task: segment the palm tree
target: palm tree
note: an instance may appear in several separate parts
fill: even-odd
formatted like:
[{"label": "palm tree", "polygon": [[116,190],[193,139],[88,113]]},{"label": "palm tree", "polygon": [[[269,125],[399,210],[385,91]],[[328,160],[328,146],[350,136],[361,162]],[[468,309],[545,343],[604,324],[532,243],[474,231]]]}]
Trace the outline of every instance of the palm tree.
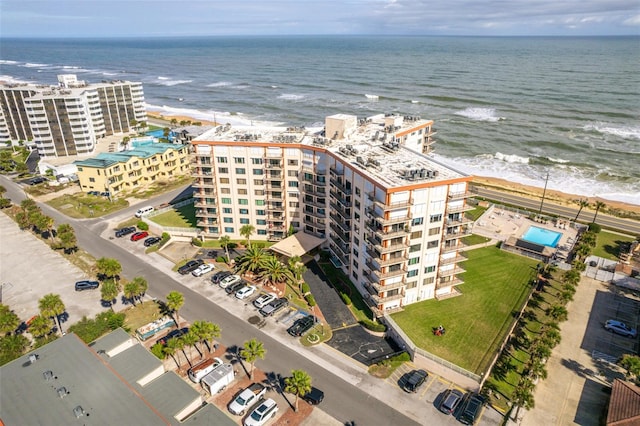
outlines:
[{"label": "palm tree", "polygon": [[50,318],[42,315],[38,315],[30,322],[28,330],[32,335],[35,339],[41,338],[45,336],[50,333],[53,328],[53,324]]},{"label": "palm tree", "polygon": [[122,270],[122,267],[118,260],[110,258],[102,257],[96,261],[96,265],[95,266],[98,274],[103,276],[107,278],[113,278],[117,284],[119,276]]},{"label": "palm tree", "polygon": [[167,302],[167,307],[173,312],[175,312],[176,326],[179,329],[179,309],[183,306],[184,302],[184,297],[181,292],[173,291],[166,296]]},{"label": "palm tree", "polygon": [[176,127],[177,123],[178,125],[178,120],[176,118],[172,118],[170,122],[172,127]]},{"label": "palm tree", "polygon": [[17,358],[21,356],[29,345],[29,341],[24,335],[20,334],[13,334],[11,335],[7,335],[0,339],[0,353],[2,353],[4,360],[9,361]]},{"label": "palm tree", "polygon": [[[196,344],[199,340],[198,336],[190,330],[187,334],[183,335],[181,338],[185,347],[195,347],[198,352],[200,356],[201,357],[202,357],[202,353],[200,351],[197,347]],[[191,361],[187,355],[187,359],[190,364],[192,364]],[[183,350],[184,352],[184,347]]]},{"label": "palm tree", "polygon": [[269,256],[267,252],[262,247],[254,246],[249,246],[249,247],[244,254],[235,259],[235,268],[237,272],[242,274],[249,272],[256,273],[263,269],[264,262]]},{"label": "palm tree", "polygon": [[135,306],[135,299],[138,294],[139,294],[139,288],[138,283],[134,280],[133,280],[124,285],[124,297],[131,301],[134,306]]},{"label": "palm tree", "polygon": [[275,283],[281,283],[291,279],[292,275],[288,268],[278,260],[275,256],[271,256],[265,260],[264,264],[264,268],[259,274],[260,279],[264,282]]},{"label": "palm tree", "polygon": [[589,203],[588,199],[582,199],[578,200],[579,205],[579,209],[574,219],[574,222],[577,222],[579,216],[581,212],[584,207],[588,207],[590,203]]},{"label": "palm tree", "polygon": [[211,346],[209,345],[209,341],[220,337],[221,333],[220,327],[216,324],[208,321],[194,321],[189,331],[192,332],[198,337],[198,341],[202,343],[203,342],[207,345],[209,353],[211,353]]},{"label": "palm tree", "polygon": [[515,389],[512,395],[512,400],[515,405],[517,405],[516,420],[519,416],[520,409],[524,408],[528,410],[534,407],[535,405],[533,394],[533,389],[534,385],[532,384],[531,380],[527,378],[523,378]]},{"label": "palm tree", "polygon": [[231,240],[229,236],[228,235],[224,235],[219,238],[219,239],[221,247],[225,248],[227,263],[231,262],[230,261],[230,258],[228,248],[229,245]]},{"label": "palm tree", "polygon": [[71,225],[67,224],[60,224],[56,233],[59,240],[59,243],[57,247],[63,249],[67,253],[74,251],[77,247],[77,238],[74,229]]},{"label": "palm tree", "polygon": [[171,356],[179,369],[181,365],[179,361],[179,351],[183,348],[183,343],[181,339],[177,338],[172,338],[174,339],[169,339],[163,349],[163,352]]},{"label": "palm tree", "polygon": [[564,321],[568,318],[568,313],[567,309],[563,306],[559,305],[554,305],[546,309],[546,314],[553,318],[556,321]]},{"label": "palm tree", "polygon": [[39,208],[34,200],[29,198],[25,198],[27,199],[22,200],[20,204],[20,206],[24,212],[28,214],[28,213],[39,210]]},{"label": "palm tree", "polygon": [[295,282],[298,286],[300,288],[302,281],[302,277],[304,273],[307,269],[305,265],[301,262],[301,258],[299,256],[296,256],[289,258],[288,267],[290,271]]},{"label": "palm tree", "polygon": [[6,188],[4,186],[0,185],[0,197],[3,197],[4,193],[6,193]]},{"label": "palm tree", "polygon": [[54,318],[60,334],[62,334],[62,330],[60,321],[59,316],[67,310],[59,295],[50,293],[42,297],[39,301],[39,309],[42,315],[48,318]]},{"label": "palm tree", "polygon": [[597,244],[597,237],[596,233],[591,231],[588,231],[583,233],[580,239],[580,242],[585,244],[592,248],[596,246]]},{"label": "palm tree", "polygon": [[254,365],[257,358],[264,359],[266,352],[264,348],[263,343],[258,341],[258,340],[254,338],[244,342],[243,348],[240,353],[241,357],[251,364],[250,379],[253,380]]},{"label": "palm tree", "polygon": [[308,373],[302,370],[292,370],[292,376],[285,378],[285,392],[291,393],[296,396],[295,401],[295,406],[294,411],[298,411],[298,403],[299,397],[305,395],[311,391],[311,378]]},{"label": "palm tree", "polygon": [[246,238],[248,247],[251,247],[250,236],[255,232],[255,228],[253,225],[247,224],[248,225],[243,225],[240,229],[239,234]]},{"label": "palm tree", "polygon": [[0,303],[0,333],[6,334],[15,331],[18,326],[19,326],[21,321],[17,314],[16,314],[6,305]]},{"label": "palm tree", "polygon": [[127,146],[130,141],[130,137],[126,136],[122,138],[121,145],[121,146],[123,149],[127,147]]},{"label": "palm tree", "polygon": [[542,343],[547,345],[552,348],[556,346],[560,343],[561,339],[561,334],[557,329],[549,328],[550,329],[545,329],[541,338],[542,339]]},{"label": "palm tree", "polygon": [[605,203],[600,201],[596,201],[595,205],[596,209],[594,216],[593,223],[596,223],[597,216],[600,210],[601,209],[605,207],[606,205]]},{"label": "palm tree", "polygon": [[102,300],[108,303],[113,312],[113,302],[116,298],[120,291],[120,287],[118,283],[112,279],[109,279],[104,281],[100,287],[101,297]]},{"label": "palm tree", "polygon": [[564,283],[571,284],[575,286],[579,284],[581,276],[579,271],[575,270],[576,269],[572,269],[565,272],[562,277],[562,282]]}]

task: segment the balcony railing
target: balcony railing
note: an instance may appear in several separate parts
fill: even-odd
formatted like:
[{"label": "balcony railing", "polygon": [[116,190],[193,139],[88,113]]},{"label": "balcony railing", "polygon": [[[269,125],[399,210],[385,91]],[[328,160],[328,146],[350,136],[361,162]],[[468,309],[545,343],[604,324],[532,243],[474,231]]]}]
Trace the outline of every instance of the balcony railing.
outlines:
[{"label": "balcony railing", "polygon": [[380,240],[387,240],[393,238],[404,237],[411,232],[408,230],[404,228],[401,229],[398,229],[385,231],[381,230],[374,230],[375,235],[379,237]]},{"label": "balcony railing", "polygon": [[371,206],[365,211],[372,216],[375,220],[384,225],[389,225],[406,222],[410,222],[412,219],[412,214],[407,214],[399,217],[387,218],[382,217],[376,215],[375,211]]},{"label": "balcony railing", "polygon": [[371,272],[376,276],[377,276],[379,280],[400,276],[406,274],[407,270],[406,268],[399,268],[401,269],[392,270],[384,271],[386,272],[374,270]]},{"label": "balcony railing", "polygon": [[448,194],[448,198],[451,200],[457,200],[471,197],[474,195],[470,192],[468,191],[464,191],[462,192],[450,193]]},{"label": "balcony railing", "polygon": [[345,184],[340,182],[336,179],[330,178],[330,183],[343,193],[346,195],[351,195],[352,193],[352,189],[348,188],[347,188]]},{"label": "balcony railing", "polygon": [[368,242],[372,244],[375,249],[380,253],[383,254],[404,249],[409,247],[409,243],[405,240],[401,242],[395,243],[389,245],[384,247],[376,240],[372,236],[367,236],[366,238]]},{"label": "balcony railing", "polygon": [[439,280],[436,285],[436,289],[444,288],[459,285],[464,283],[464,281],[460,278],[456,276],[455,278],[448,280],[445,281]]},{"label": "balcony railing", "polygon": [[406,261],[408,261],[408,257],[405,255],[401,255],[403,256],[395,256],[387,259],[381,260],[377,260],[377,263],[382,266],[386,266],[394,264],[402,263]]},{"label": "balcony railing", "polygon": [[469,205],[462,205],[464,206],[452,207],[447,207],[446,211],[447,213],[448,214],[473,210],[476,207]]},{"label": "balcony railing", "polygon": [[402,280],[401,282],[397,282],[392,284],[381,284],[374,282],[371,283],[372,286],[376,291],[381,292],[388,291],[404,287],[406,285],[405,284]]},{"label": "balcony railing", "polygon": [[344,176],[344,169],[341,171],[339,171],[333,166],[330,167],[330,172],[332,175],[339,176]]},{"label": "balcony railing", "polygon": [[440,265],[446,265],[454,263],[463,262],[469,259],[466,256],[459,254],[454,257],[446,258],[440,257]]},{"label": "balcony railing", "polygon": [[[444,270],[440,269],[438,276],[442,277],[454,275],[461,274],[467,272],[464,269],[456,265],[457,266],[453,268],[448,270]],[[446,265],[442,265],[440,266],[444,266]]]},{"label": "balcony railing", "polygon": [[444,238],[445,241],[452,240],[466,236],[471,234],[473,232],[469,229],[464,229],[459,232],[455,232],[455,231],[445,233]]},{"label": "balcony railing", "polygon": [[330,229],[334,231],[337,237],[339,237],[345,244],[349,244],[350,240],[349,235],[346,233],[339,227],[333,223],[330,223]]},{"label": "balcony railing", "polygon": [[445,222],[447,226],[459,226],[471,223],[475,222],[474,221],[473,219],[469,218],[462,216],[464,217],[454,219],[446,218]]},{"label": "balcony railing", "polygon": [[445,244],[442,248],[441,252],[444,253],[449,253],[454,252],[467,247],[468,245],[459,240],[457,240],[456,244]]},{"label": "balcony railing", "polygon": [[387,204],[376,199],[373,193],[367,193],[367,198],[377,206],[381,208],[386,211],[391,210],[403,208],[407,208],[412,206],[414,201],[412,198],[402,201],[398,201]]}]

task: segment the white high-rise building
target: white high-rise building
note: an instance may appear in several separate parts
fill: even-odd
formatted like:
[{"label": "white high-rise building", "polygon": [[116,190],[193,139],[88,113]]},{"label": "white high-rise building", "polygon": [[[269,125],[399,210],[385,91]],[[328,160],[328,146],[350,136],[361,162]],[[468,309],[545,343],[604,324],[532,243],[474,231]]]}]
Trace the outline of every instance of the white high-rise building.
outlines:
[{"label": "white high-rise building", "polygon": [[433,121],[408,116],[380,115],[362,119],[350,115],[338,114],[326,118],[324,128],[312,129],[294,127],[276,128],[219,126],[193,140],[194,153],[192,161],[198,224],[205,236],[215,238],[226,235],[234,239],[243,239],[240,230],[246,224],[256,228],[252,240],[282,241],[294,230],[313,236],[317,243],[331,252],[333,262],[341,267],[364,295],[377,315],[400,309],[405,305],[433,297],[446,297],[456,294],[455,286],[462,283],[460,262],[466,259],[459,251],[462,237],[470,233],[471,220],[465,218],[465,211],[472,209],[466,202],[469,176],[436,161],[427,154],[432,150]]}]

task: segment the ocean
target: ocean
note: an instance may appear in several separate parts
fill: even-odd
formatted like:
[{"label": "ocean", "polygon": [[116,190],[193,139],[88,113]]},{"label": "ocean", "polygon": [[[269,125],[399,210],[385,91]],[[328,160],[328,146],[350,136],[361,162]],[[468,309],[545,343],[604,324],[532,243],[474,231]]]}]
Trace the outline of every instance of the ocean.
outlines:
[{"label": "ocean", "polygon": [[451,37],[285,36],[281,37],[211,37],[205,38],[49,40],[0,39],[0,80],[56,84],[56,74],[72,73],[89,82],[117,79],[142,81],[148,110],[234,124],[270,124],[321,126],[325,116],[343,112],[361,117],[387,112],[419,116],[435,120],[436,158],[466,173],[505,179],[542,188],[549,173],[548,188],[583,196],[593,196],[640,205],[640,37]]}]

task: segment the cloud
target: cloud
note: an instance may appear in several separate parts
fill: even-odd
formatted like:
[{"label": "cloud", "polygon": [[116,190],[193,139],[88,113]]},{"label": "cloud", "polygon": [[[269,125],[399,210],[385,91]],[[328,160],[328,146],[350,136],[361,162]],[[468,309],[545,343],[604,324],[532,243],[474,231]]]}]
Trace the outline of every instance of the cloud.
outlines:
[{"label": "cloud", "polygon": [[636,15],[623,21],[623,25],[632,26],[640,26],[640,15]]}]

